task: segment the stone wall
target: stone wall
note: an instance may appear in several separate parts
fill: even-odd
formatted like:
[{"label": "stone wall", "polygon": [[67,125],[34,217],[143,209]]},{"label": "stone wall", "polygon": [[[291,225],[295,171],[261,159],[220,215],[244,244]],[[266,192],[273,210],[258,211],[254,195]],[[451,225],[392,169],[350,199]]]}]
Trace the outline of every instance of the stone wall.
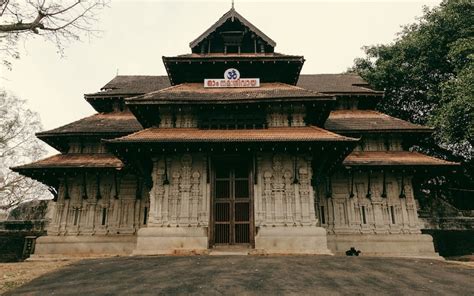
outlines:
[{"label": "stone wall", "polygon": [[210,187],[206,180],[207,160],[205,154],[182,154],[168,157],[164,158],[155,159],[152,173],[153,181],[153,187],[150,193],[150,212],[149,225],[155,227],[207,227],[209,222],[210,200]]},{"label": "stone wall", "polygon": [[[311,155],[305,155],[291,156],[287,154],[275,154],[266,153],[257,155],[257,183],[254,190],[255,212],[255,224],[257,227],[294,226],[303,226],[316,225],[316,218],[313,203],[313,189],[311,185],[312,174],[311,163]],[[297,171],[295,174],[295,167]]]},{"label": "stone wall", "polygon": [[80,175],[61,180],[57,202],[50,201],[49,209],[51,220],[48,230],[48,235],[112,235],[135,234],[138,229],[146,225],[149,206],[147,189],[143,188],[144,184],[133,175],[115,175],[111,173],[98,176],[94,174]]},{"label": "stone wall", "polygon": [[299,154],[294,156],[287,154],[262,153],[257,156],[257,183],[254,190],[255,224],[257,228],[257,234],[255,238],[255,248],[264,253],[280,253],[329,254],[330,252],[327,247],[326,232],[323,228],[317,226],[317,219],[315,213],[313,188],[311,184],[312,176],[312,155]]},{"label": "stone wall", "polygon": [[403,183],[401,174],[391,173],[385,173],[385,191],[383,186],[384,172],[354,172],[353,179],[349,172],[341,170],[335,173],[326,184],[320,184],[316,197],[316,206],[320,223],[327,229],[329,234],[419,234],[421,226],[417,216],[417,210],[411,183],[411,177],[403,176]]}]

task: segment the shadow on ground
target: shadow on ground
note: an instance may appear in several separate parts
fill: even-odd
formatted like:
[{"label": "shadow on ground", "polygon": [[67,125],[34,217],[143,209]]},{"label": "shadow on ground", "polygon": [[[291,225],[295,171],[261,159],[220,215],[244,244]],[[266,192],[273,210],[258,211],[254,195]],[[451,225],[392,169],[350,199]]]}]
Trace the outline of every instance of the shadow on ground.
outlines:
[{"label": "shadow on ground", "polygon": [[223,257],[205,256],[190,256],[188,257],[128,257],[86,260],[81,261],[36,279],[6,295],[116,295],[159,294],[174,295],[178,294],[227,295],[316,295],[392,294],[401,295],[474,295],[474,269],[464,266],[433,260],[380,258],[315,256],[227,256]]}]

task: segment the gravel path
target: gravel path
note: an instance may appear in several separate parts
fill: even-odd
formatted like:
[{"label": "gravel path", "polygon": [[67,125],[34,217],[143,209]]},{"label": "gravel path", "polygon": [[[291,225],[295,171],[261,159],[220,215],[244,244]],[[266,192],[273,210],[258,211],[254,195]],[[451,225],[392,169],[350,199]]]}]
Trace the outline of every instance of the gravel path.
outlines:
[{"label": "gravel path", "polygon": [[373,295],[474,295],[474,268],[468,265],[456,264],[433,260],[384,258],[312,256],[201,256],[171,257],[129,257],[83,260],[67,266],[58,271],[40,277],[11,292],[6,295],[155,295],[159,294],[166,295],[291,295],[352,295],[356,294]]}]

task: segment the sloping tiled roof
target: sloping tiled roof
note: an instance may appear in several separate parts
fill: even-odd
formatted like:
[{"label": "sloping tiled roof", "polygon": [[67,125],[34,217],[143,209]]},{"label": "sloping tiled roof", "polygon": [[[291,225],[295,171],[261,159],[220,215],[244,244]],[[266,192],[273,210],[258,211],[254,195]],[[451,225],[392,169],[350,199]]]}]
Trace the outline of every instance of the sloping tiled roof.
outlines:
[{"label": "sloping tiled roof", "polygon": [[[303,88],[321,93],[336,94],[381,94],[381,92],[377,92],[369,88],[366,82],[360,76],[351,74],[306,74],[300,76],[297,86]],[[128,95],[139,95],[167,88],[171,85],[168,76],[151,76],[129,75],[118,75],[101,88],[103,91],[86,95],[87,96]],[[202,55],[194,54],[184,56],[194,56],[198,57]],[[279,55],[275,53],[274,55]]]},{"label": "sloping tiled roof", "polygon": [[267,99],[274,101],[276,99],[295,99],[299,100],[310,99],[324,99],[333,100],[333,97],[298,87],[282,83],[262,83],[260,87],[256,88],[205,88],[202,83],[185,83],[143,95],[127,99],[127,101],[132,103],[149,102],[163,103],[178,102],[197,102],[201,103],[206,102],[233,102],[242,101],[246,102],[253,101],[264,101]]},{"label": "sloping tiled roof", "polygon": [[370,94],[381,95],[382,92],[375,91],[370,88],[366,81],[359,76],[354,74],[314,74],[306,75],[302,74],[299,78],[297,86],[322,93],[337,94],[347,94],[351,93],[356,94]]},{"label": "sloping tiled roof", "polygon": [[348,155],[343,162],[343,165],[348,166],[455,166],[460,164],[451,162],[428,156],[418,152],[402,151],[355,151]]},{"label": "sloping tiled roof", "polygon": [[360,132],[358,131],[371,132],[398,131],[399,132],[407,131],[414,132],[432,132],[431,128],[415,124],[399,119],[390,116],[373,110],[336,110],[331,112],[325,124],[326,129],[337,132]]},{"label": "sloping tiled roof", "polygon": [[43,169],[48,168],[52,169],[69,168],[112,168],[119,169],[123,167],[123,163],[119,159],[113,155],[109,154],[59,154],[28,164],[12,168],[12,170],[17,171],[27,170],[32,169]]},{"label": "sloping tiled roof", "polygon": [[212,33],[229,19],[232,18],[236,18],[258,36],[274,48],[276,46],[276,42],[271,39],[237,12],[234,8],[232,8],[226,13],[214,24],[202,34],[190,43],[190,47],[193,48],[197,45]]},{"label": "sloping tiled roof", "polygon": [[133,134],[109,141],[114,143],[127,142],[157,142],[161,143],[196,142],[203,142],[201,143],[212,142],[218,143],[225,142],[289,142],[293,141],[306,142],[333,141],[357,141],[357,139],[347,137],[336,134],[314,126],[308,126],[304,127],[285,127],[279,128],[257,129],[216,130],[209,130],[193,128],[150,128],[137,132]]},{"label": "sloping tiled roof", "polygon": [[133,75],[118,75],[100,89],[103,90],[100,92],[88,94],[85,96],[97,96],[120,95],[137,95],[146,93],[154,91],[168,87],[171,85],[168,76],[155,76]]},{"label": "sloping tiled roof", "polygon": [[142,127],[135,117],[131,112],[115,112],[111,113],[98,113],[71,123],[48,131],[44,131],[37,134],[39,138],[51,135],[62,135],[85,134],[126,134],[135,132],[142,129]]}]

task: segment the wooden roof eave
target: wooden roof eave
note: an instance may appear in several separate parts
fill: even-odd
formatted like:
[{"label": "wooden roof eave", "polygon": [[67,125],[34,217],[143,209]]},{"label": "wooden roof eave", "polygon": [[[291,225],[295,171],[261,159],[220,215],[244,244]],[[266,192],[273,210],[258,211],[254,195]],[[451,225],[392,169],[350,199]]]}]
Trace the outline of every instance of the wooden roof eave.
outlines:
[{"label": "wooden roof eave", "polygon": [[95,173],[100,172],[110,172],[121,171],[124,167],[59,167],[51,168],[43,167],[45,168],[34,167],[36,168],[30,167],[31,168],[19,166],[10,168],[13,171],[27,177],[35,180],[48,186],[56,186],[58,179],[64,177],[64,176],[77,175],[84,172],[90,173],[91,172]]},{"label": "wooden roof eave", "polygon": [[[134,130],[136,131],[119,132],[115,131],[111,132],[96,132],[92,131],[88,132],[58,132],[38,133],[37,132],[36,137],[44,141],[47,139],[52,138],[82,137],[80,136],[88,137],[92,137],[96,138],[101,139],[104,137],[111,137],[109,138],[119,137],[133,133],[139,130]],[[95,127],[91,127],[92,130]]]},{"label": "wooden roof eave", "polygon": [[372,171],[393,171],[412,172],[427,173],[450,172],[455,172],[458,167],[459,167],[460,163],[446,164],[357,164],[346,164],[342,163],[342,167],[347,170]]},{"label": "wooden roof eave", "polygon": [[217,56],[208,55],[202,54],[204,55],[188,56],[174,56],[170,57],[162,56],[162,59],[165,64],[170,63],[185,63],[222,62],[230,62],[234,61],[243,62],[287,62],[291,62],[304,63],[305,61],[304,56],[284,55],[256,55],[252,56],[246,55],[237,55],[239,54],[231,55],[232,54],[227,55]]},{"label": "wooden roof eave", "polygon": [[357,130],[353,129],[349,130],[335,129],[326,129],[328,130],[335,133],[346,135],[372,134],[399,134],[404,135],[413,133],[420,134],[425,134],[429,135],[433,133],[435,129],[429,128],[428,127],[424,129],[389,129],[373,130],[375,129],[368,130],[366,129],[362,130]]},{"label": "wooden roof eave", "polygon": [[130,98],[125,101],[126,105],[201,105],[224,104],[242,104],[285,103],[306,103],[311,102],[315,103],[334,102],[336,101],[336,98],[331,96],[323,97],[325,96],[318,96],[314,97],[304,98],[285,97],[265,99],[243,99],[235,100],[237,99],[227,100],[208,100],[186,99],[173,100],[151,99],[146,99],[139,97]]},{"label": "wooden roof eave", "polygon": [[92,101],[99,99],[117,99],[131,97],[137,96],[145,94],[146,93],[140,92],[129,92],[111,93],[107,93],[103,92],[105,93],[96,93],[84,94],[84,98],[89,102]]},{"label": "wooden roof eave", "polygon": [[[322,159],[313,159],[312,168],[313,166],[315,180],[321,180],[321,178],[325,176],[330,175],[340,166],[345,158],[352,152],[354,148],[360,140],[360,138],[356,140],[358,141],[354,141],[345,146],[341,147],[340,152],[338,153],[333,153],[336,151],[330,151],[330,153],[325,152],[326,158]],[[336,143],[336,148],[339,144],[341,143]],[[333,150],[336,150],[332,145]]]}]

